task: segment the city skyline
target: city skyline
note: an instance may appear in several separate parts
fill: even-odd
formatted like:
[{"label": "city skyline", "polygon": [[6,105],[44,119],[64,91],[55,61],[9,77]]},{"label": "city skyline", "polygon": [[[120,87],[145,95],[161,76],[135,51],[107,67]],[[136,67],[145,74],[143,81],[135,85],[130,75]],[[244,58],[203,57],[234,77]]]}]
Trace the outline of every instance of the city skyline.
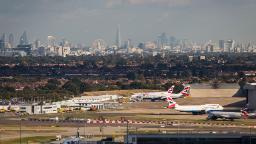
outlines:
[{"label": "city skyline", "polygon": [[37,0],[39,1],[25,0],[16,0],[12,1],[0,0],[1,4],[0,16],[1,22],[0,33],[13,33],[17,44],[17,39],[24,30],[28,32],[28,37],[32,42],[39,38],[42,42],[46,42],[48,35],[52,35],[61,39],[65,38],[75,43],[81,43],[89,45],[96,39],[103,39],[110,44],[114,44],[116,39],[116,28],[120,23],[122,34],[122,42],[131,38],[135,42],[144,42],[154,40],[163,32],[181,39],[190,39],[196,41],[201,41],[227,39],[235,39],[239,41],[255,41],[256,33],[254,27],[256,22],[253,18],[256,8],[256,2],[252,0],[238,1],[240,0],[226,0],[221,1],[205,0],[157,0],[106,0],[84,1],[80,0],[70,1],[64,0],[61,2],[54,0],[50,1]]}]

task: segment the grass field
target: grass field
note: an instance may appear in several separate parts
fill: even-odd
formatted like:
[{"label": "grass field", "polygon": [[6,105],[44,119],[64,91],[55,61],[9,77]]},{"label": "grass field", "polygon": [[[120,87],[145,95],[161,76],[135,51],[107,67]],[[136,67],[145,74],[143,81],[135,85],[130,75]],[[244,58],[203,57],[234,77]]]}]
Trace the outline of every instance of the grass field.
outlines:
[{"label": "grass field", "polygon": [[108,94],[109,95],[120,95],[126,97],[130,96],[135,93],[149,92],[158,91],[160,90],[156,90],[142,89],[135,89],[133,90],[121,90],[105,91],[100,91],[90,92],[86,92],[81,95],[86,96],[93,96],[104,95]]},{"label": "grass field", "polygon": [[[29,137],[21,138],[21,144],[37,144],[48,143],[53,139],[56,137],[50,136],[36,136],[34,137]],[[18,137],[17,139],[13,139],[4,141],[1,142],[4,144],[20,144],[20,140]]]}]

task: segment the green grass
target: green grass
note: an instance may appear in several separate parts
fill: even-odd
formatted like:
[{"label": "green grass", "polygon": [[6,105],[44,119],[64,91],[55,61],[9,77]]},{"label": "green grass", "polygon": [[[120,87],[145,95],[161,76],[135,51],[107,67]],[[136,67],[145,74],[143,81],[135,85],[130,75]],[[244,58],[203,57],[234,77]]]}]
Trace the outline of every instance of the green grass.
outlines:
[{"label": "green grass", "polygon": [[[50,136],[36,136],[34,137],[25,137],[21,139],[21,143],[23,144],[27,144],[31,143],[36,144],[41,144],[48,143],[56,137]],[[19,138],[17,139],[13,139],[6,141],[2,141],[2,143],[7,144],[20,144],[20,140]]]}]

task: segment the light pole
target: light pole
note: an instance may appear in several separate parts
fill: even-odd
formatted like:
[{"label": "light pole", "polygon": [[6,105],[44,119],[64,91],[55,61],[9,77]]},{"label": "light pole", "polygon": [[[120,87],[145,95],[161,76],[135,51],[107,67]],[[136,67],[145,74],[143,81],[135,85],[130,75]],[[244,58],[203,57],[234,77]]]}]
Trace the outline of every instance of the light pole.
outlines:
[{"label": "light pole", "polygon": [[21,119],[21,114],[19,114],[19,119],[20,121],[19,126],[19,130],[20,140],[20,144],[21,144],[21,124],[22,126]]},{"label": "light pole", "polygon": [[84,110],[84,139],[85,137],[85,133],[87,120],[86,119],[86,112]]},{"label": "light pole", "polygon": [[128,126],[128,120],[126,120],[126,125],[127,123],[126,128],[126,137],[127,141],[126,139],[126,144],[129,144],[128,139],[129,129],[128,128],[129,124]]},{"label": "light pole", "polygon": [[250,127],[250,139],[249,137],[250,144],[251,144],[251,125]]},{"label": "light pole", "polygon": [[2,130],[0,127],[0,144],[2,144],[1,136]]},{"label": "light pole", "polygon": [[178,119],[178,130],[177,128],[178,131],[177,132],[179,136],[180,126],[180,121]]}]

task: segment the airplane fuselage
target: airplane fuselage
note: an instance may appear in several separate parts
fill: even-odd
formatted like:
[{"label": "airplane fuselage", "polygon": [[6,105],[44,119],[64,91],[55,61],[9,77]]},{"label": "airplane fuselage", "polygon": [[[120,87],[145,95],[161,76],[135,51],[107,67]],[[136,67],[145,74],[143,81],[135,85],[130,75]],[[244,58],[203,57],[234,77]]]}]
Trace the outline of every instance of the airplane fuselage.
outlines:
[{"label": "airplane fuselage", "polygon": [[227,112],[213,111],[214,112],[209,112],[207,119],[210,120],[225,119],[233,120],[236,119],[241,119],[242,117],[242,113],[240,112]]},{"label": "airplane fuselage", "polygon": [[217,104],[206,104],[204,105],[187,105],[183,106],[177,105],[175,106],[175,110],[182,112],[191,112],[193,114],[203,114],[208,112],[209,111],[218,111],[223,110],[223,107],[221,105]]}]

